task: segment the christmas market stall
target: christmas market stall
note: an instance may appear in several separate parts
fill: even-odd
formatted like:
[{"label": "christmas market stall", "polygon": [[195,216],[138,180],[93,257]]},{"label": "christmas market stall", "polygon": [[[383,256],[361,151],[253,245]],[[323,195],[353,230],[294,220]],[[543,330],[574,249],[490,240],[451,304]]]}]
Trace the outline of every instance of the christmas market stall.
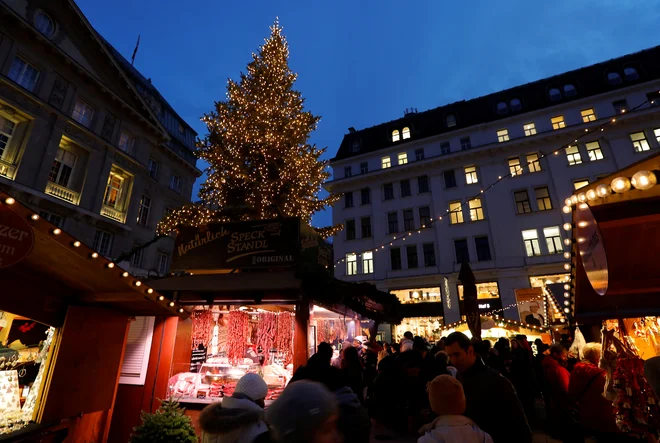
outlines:
[{"label": "christmas market stall", "polygon": [[[518,335],[525,335],[528,341],[533,342],[538,338],[547,344],[552,344],[552,339],[549,327],[532,325],[495,315],[491,316],[480,316],[481,332],[481,339],[488,340],[494,343],[500,338],[514,339]],[[445,337],[455,331],[462,332],[472,339],[472,334],[466,321],[463,320],[443,327],[437,332],[441,337]]]},{"label": "christmas market stall", "polygon": [[186,312],[177,303],[171,306],[158,300],[159,294],[111,262],[18,202],[11,196],[0,192],[0,314],[0,441],[17,441],[106,441],[117,387],[130,319],[135,315],[186,316]]}]

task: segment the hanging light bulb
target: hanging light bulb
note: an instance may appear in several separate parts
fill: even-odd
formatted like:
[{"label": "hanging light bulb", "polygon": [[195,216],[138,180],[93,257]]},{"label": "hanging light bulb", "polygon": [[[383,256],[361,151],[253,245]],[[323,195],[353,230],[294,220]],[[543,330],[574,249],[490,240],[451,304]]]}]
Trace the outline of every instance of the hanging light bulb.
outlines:
[{"label": "hanging light bulb", "polygon": [[586,195],[585,193],[579,193],[577,196],[578,201],[582,203],[583,203],[587,200]]},{"label": "hanging light bulb", "polygon": [[570,298],[571,294],[568,292],[564,292],[564,297],[566,298]]},{"label": "hanging light bulb", "polygon": [[605,197],[611,194],[611,190],[609,185],[605,184],[601,184],[596,188],[596,192],[599,197]]},{"label": "hanging light bulb", "polygon": [[578,203],[578,197],[575,195],[573,195],[569,198],[571,199],[571,203],[575,205],[576,204]]},{"label": "hanging light bulb", "polygon": [[570,302],[569,300],[565,300],[564,303],[565,306],[570,306]]},{"label": "hanging light bulb", "polygon": [[572,213],[571,212],[572,210],[570,206],[564,206],[562,209],[562,211],[566,214]]},{"label": "hanging light bulb", "polygon": [[632,186],[640,190],[645,190],[649,189],[657,184],[657,177],[652,171],[644,170],[638,172],[633,175],[631,182]]},{"label": "hanging light bulb", "polygon": [[564,288],[566,291],[570,291],[571,287],[571,285],[570,284],[566,284],[565,283]]},{"label": "hanging light bulb", "polygon": [[565,259],[570,259],[571,257],[571,253],[569,252],[564,252],[563,256],[564,256]]},{"label": "hanging light bulb", "polygon": [[570,198],[566,198],[564,202],[565,204],[565,206],[571,206],[573,204],[571,198],[569,197]]},{"label": "hanging light bulb", "polygon": [[588,201],[591,201],[596,199],[597,198],[597,194],[595,190],[591,189],[586,192],[586,197]]},{"label": "hanging light bulb", "polygon": [[564,238],[564,243],[566,246],[570,246],[572,244],[572,240],[570,238],[566,238],[565,240]]},{"label": "hanging light bulb", "polygon": [[567,263],[564,264],[564,269],[568,271],[572,270],[571,269],[571,264]]},{"label": "hanging light bulb", "polygon": [[614,192],[619,193],[623,193],[631,189],[631,184],[627,177],[618,177],[611,181],[611,188]]},{"label": "hanging light bulb", "polygon": [[564,312],[566,313],[570,313],[570,308],[564,308]]},{"label": "hanging light bulb", "polygon": [[563,227],[565,231],[570,231],[572,228],[572,224],[570,223],[565,223],[564,222]]}]

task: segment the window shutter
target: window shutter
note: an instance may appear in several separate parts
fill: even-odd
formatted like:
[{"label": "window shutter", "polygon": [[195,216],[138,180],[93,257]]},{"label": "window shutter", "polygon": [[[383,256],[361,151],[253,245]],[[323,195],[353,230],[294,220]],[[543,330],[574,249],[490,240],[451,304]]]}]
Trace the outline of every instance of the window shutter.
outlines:
[{"label": "window shutter", "polygon": [[124,356],[122,364],[119,383],[121,384],[144,385],[152,341],[155,317],[152,316],[148,317],[137,317],[130,323]]}]

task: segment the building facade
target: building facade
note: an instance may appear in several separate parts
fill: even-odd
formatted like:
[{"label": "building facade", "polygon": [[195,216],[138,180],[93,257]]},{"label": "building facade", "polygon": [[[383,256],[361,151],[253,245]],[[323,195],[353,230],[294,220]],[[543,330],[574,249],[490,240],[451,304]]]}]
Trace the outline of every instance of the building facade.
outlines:
[{"label": "building facade", "polygon": [[407,315],[418,317],[422,324],[408,324],[404,326],[430,330],[462,319],[462,289],[457,278],[462,261],[468,261],[478,282],[480,312],[494,312],[517,321],[516,292],[559,285],[566,279],[563,223],[570,222],[570,214],[563,214],[564,200],[578,188],[660,150],[660,68],[658,47],[475,99],[459,102],[420,113],[410,111],[403,118],[358,131],[350,128],[331,163],[334,178],[325,186],[332,192],[343,193],[343,197],[333,208],[333,221],[346,226],[334,239],[335,258],[344,260],[335,265],[335,276],[348,281],[367,281],[399,295]]},{"label": "building facade", "polygon": [[[189,202],[194,181],[200,175],[193,152],[196,134],[147,80],[96,32],[73,1],[0,0],[0,20],[5,24],[0,32],[0,187],[63,230],[79,238],[104,256],[114,259],[153,239],[157,222],[169,211]],[[134,275],[163,274],[168,271],[173,244],[172,238],[165,238],[139,251],[125,265]]]}]

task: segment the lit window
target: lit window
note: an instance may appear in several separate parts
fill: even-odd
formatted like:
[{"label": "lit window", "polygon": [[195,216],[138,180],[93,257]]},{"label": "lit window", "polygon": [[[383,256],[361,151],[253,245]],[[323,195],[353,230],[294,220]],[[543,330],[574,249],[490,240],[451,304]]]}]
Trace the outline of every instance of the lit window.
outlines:
[{"label": "lit window", "polygon": [[620,75],[616,72],[609,72],[607,76],[607,80],[609,84],[613,85],[617,85],[622,83],[622,79]]},{"label": "lit window", "polygon": [[148,224],[151,200],[148,196],[142,195],[139,203],[139,207],[137,221],[138,224],[145,226]]},{"label": "lit window", "polygon": [[404,127],[402,130],[402,139],[409,139],[410,137],[411,136],[409,127]]},{"label": "lit window", "polygon": [[471,148],[471,142],[470,137],[464,137],[460,139],[461,150],[466,150]]},{"label": "lit window", "polygon": [[149,158],[148,165],[149,176],[153,179],[157,179],[158,175],[159,167],[159,163],[155,160],[153,158]]},{"label": "lit window", "polygon": [[415,157],[416,161],[419,161],[424,160],[425,157],[424,150],[423,148],[419,148],[415,150]]},{"label": "lit window", "polygon": [[570,84],[568,84],[564,86],[564,95],[567,97],[571,97],[577,95],[577,91],[574,85]]},{"label": "lit window", "polygon": [[484,214],[481,199],[478,197],[473,199],[469,200],[469,204],[470,216],[471,221],[479,221],[484,219]]},{"label": "lit window", "polygon": [[398,159],[398,163],[399,165],[403,165],[408,163],[407,157],[407,153],[403,152],[405,153],[399,153],[397,157]]},{"label": "lit window", "polygon": [[596,120],[597,119],[593,108],[587,108],[589,109],[582,110],[581,113],[582,118],[585,123],[591,122]]},{"label": "lit window", "polygon": [[506,102],[500,102],[497,104],[497,108],[498,114],[502,115],[507,114],[509,110]]},{"label": "lit window", "polygon": [[[3,159],[5,151],[10,152],[7,148],[10,144],[14,131],[16,124],[13,122],[0,116],[0,159]],[[1,167],[0,171],[2,171]]]},{"label": "lit window", "polygon": [[445,118],[446,125],[448,128],[456,126],[457,124],[456,116],[453,114],[448,114]]},{"label": "lit window", "polygon": [[158,251],[157,255],[156,266],[157,271],[162,275],[166,274],[168,272],[169,268],[170,257],[167,253]]},{"label": "lit window", "polygon": [[513,158],[508,159],[508,163],[511,176],[516,176],[522,174],[523,170],[520,161],[519,157],[515,157]]},{"label": "lit window", "polygon": [[522,104],[520,100],[516,98],[515,98],[511,100],[510,105],[510,109],[513,111],[518,111],[522,109]]},{"label": "lit window", "polygon": [[617,114],[621,114],[625,113],[628,109],[628,104],[626,99],[623,99],[615,101],[612,104],[614,109]]},{"label": "lit window", "polygon": [[533,154],[528,154],[526,158],[527,162],[527,165],[529,169],[529,172],[539,172],[541,171],[541,167],[539,157],[537,153],[531,153]]},{"label": "lit window", "polygon": [[29,91],[34,92],[35,87],[39,76],[39,70],[24,60],[16,56],[13,61],[8,75],[11,79]]},{"label": "lit window", "polygon": [[111,172],[109,176],[104,196],[103,204],[112,208],[119,209],[123,196],[124,178],[120,175],[116,173]]},{"label": "lit window", "polygon": [[502,129],[497,131],[498,142],[504,142],[509,141],[509,137],[508,130],[506,129]]},{"label": "lit window", "polygon": [[360,172],[361,174],[365,174],[368,173],[368,162],[365,161],[360,163]]},{"label": "lit window", "polygon": [[459,224],[464,222],[462,209],[462,205],[460,201],[455,202],[449,202],[450,220],[450,224]]},{"label": "lit window", "polygon": [[129,134],[121,131],[119,143],[119,148],[125,152],[129,154],[133,155],[134,151],[133,150],[134,148],[135,138]]},{"label": "lit window", "polygon": [[541,255],[540,244],[539,245],[538,233],[536,229],[531,229],[522,231],[522,235],[524,243],[526,255],[530,257]]},{"label": "lit window", "polygon": [[552,205],[549,193],[549,188],[545,186],[543,187],[535,188],[534,190],[538,208],[539,211],[552,210]]},{"label": "lit window", "polygon": [[92,124],[94,113],[94,108],[93,108],[84,102],[80,100],[76,100],[76,101],[72,115],[72,118],[86,127],[89,128]]},{"label": "lit window", "polygon": [[346,274],[349,275],[356,275],[357,273],[357,255],[354,253],[350,253],[346,254],[346,261],[347,269]]},{"label": "lit window", "polygon": [[400,135],[399,130],[396,130],[392,131],[392,141],[395,142],[399,141],[400,139]]},{"label": "lit window", "polygon": [[[656,128],[658,129],[654,129],[654,134],[658,143],[660,144],[660,128]],[[0,154],[1,154],[2,146],[2,129],[0,124]],[[0,122],[1,124],[1,116],[0,118]]]},{"label": "lit window", "polygon": [[69,182],[75,166],[76,160],[76,155],[61,148],[59,148],[52,166],[49,177],[49,181],[67,188],[69,187]]},{"label": "lit window", "polygon": [[556,227],[547,227],[543,229],[544,236],[546,240],[547,247],[550,254],[557,254],[563,252],[562,240],[561,239],[559,227],[555,226]]},{"label": "lit window", "polygon": [[524,124],[523,127],[525,135],[525,136],[529,136],[534,135],[538,132],[536,132],[535,123],[533,122],[529,122],[531,123]]},{"label": "lit window", "polygon": [[344,177],[347,178],[352,176],[352,167],[350,166],[345,166],[344,169]]},{"label": "lit window", "polygon": [[371,274],[374,272],[373,263],[373,254],[372,250],[367,252],[362,253],[362,270],[364,274]]},{"label": "lit window", "polygon": [[589,185],[589,180],[587,179],[583,179],[585,180],[578,180],[574,181],[574,189],[577,190]]},{"label": "lit window", "polygon": [[524,214],[532,212],[528,192],[527,190],[523,190],[514,192],[514,197],[516,205],[517,210],[517,214]]},{"label": "lit window", "polygon": [[650,150],[650,146],[644,132],[638,132],[634,133],[631,133],[630,136],[635,152],[642,152]]},{"label": "lit window", "polygon": [[50,37],[54,33],[55,29],[55,24],[53,20],[48,15],[41,11],[38,11],[35,15],[34,21],[35,27],[38,31],[47,37]]},{"label": "lit window", "polygon": [[391,166],[391,160],[390,156],[385,156],[387,157],[382,157],[381,161],[382,167],[383,169],[392,167]]},{"label": "lit window", "polygon": [[591,161],[595,161],[604,159],[601,147],[598,141],[594,141],[592,142],[586,143],[586,149],[588,153],[589,159]]},{"label": "lit window", "polygon": [[639,75],[636,69],[631,67],[628,67],[624,69],[624,75],[625,79],[629,81],[633,81],[639,79]]},{"label": "lit window", "polygon": [[174,173],[172,173],[170,177],[170,186],[169,184],[170,189],[178,193],[181,193],[182,187],[182,182],[181,177]]},{"label": "lit window", "polygon": [[551,122],[554,130],[557,130],[566,127],[563,115],[560,115],[555,117],[551,118]]},{"label": "lit window", "polygon": [[465,175],[467,184],[474,184],[478,183],[478,177],[476,169],[476,166],[469,166],[464,168]]},{"label": "lit window", "polygon": [[109,232],[101,230],[96,230],[93,245],[93,249],[97,252],[102,256],[106,257],[111,256],[112,251],[113,239],[113,234]]},{"label": "lit window", "polygon": [[450,153],[451,151],[449,142],[442,142],[440,146],[441,151],[441,155],[446,155]]},{"label": "lit window", "polygon": [[557,101],[561,99],[562,97],[561,91],[560,90],[556,88],[551,88],[553,89],[550,89],[548,94],[551,101]]},{"label": "lit window", "polygon": [[581,157],[578,146],[570,146],[566,148],[566,152],[567,158],[569,165],[577,165],[582,163]]}]

